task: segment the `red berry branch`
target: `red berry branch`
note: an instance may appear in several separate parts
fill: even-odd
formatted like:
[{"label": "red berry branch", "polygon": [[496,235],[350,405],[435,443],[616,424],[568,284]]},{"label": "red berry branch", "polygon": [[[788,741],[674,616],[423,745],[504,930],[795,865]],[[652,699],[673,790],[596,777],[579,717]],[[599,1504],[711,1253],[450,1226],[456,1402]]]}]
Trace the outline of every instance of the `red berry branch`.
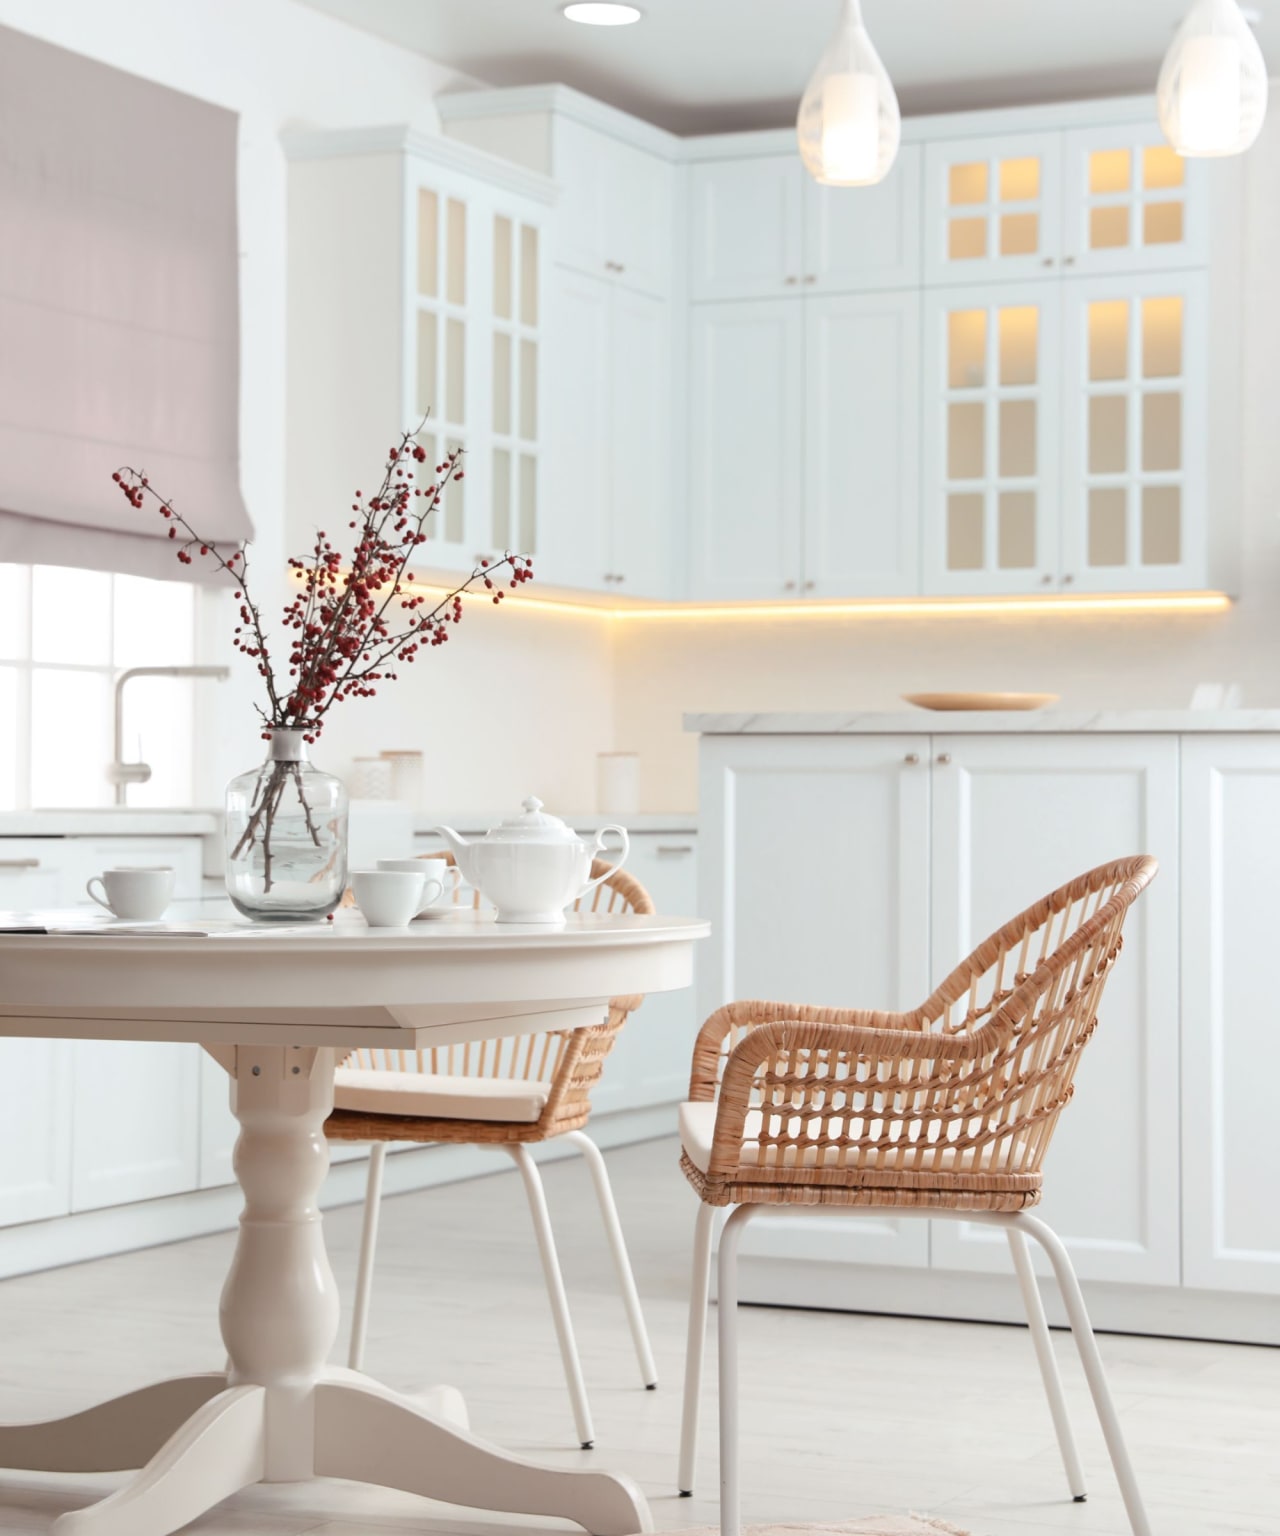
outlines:
[{"label": "red berry branch", "polygon": [[[426,521],[439,506],[449,485],[464,478],[462,449],[451,450],[430,472],[428,485],[417,484],[418,471],[429,455],[408,431],[389,452],[379,489],[368,499],[356,490],[348,526],[355,533],[354,550],[347,561],[322,530],[307,558],[288,561],[299,587],[281,615],[288,645],[287,673],[281,673],[272,659],[259,605],[250,594],[249,561],[242,547],[224,555],[216,542],[201,537],[170,500],[154,489],[145,473],[125,465],[111,476],[133,508],[141,509],[152,498],[184,565],[207,559],[234,581],[238,615],[233,644],[255,662],[266,687],[268,707],[258,707],[265,728],[297,728],[309,744],[318,738],[330,708],[346,699],[375,696],[379,683],[397,680],[397,666],[413,664],[423,648],[443,646],[463,615],[462,596],[481,584],[495,605],[534,576],[529,558],[508,552],[500,561],[481,561],[466,579],[433,604],[415,589],[411,564],[427,540]],[[234,857],[261,835],[270,888],[270,830],[291,770],[302,792],[296,764],[275,763]],[[310,835],[320,841],[304,799]]]}]

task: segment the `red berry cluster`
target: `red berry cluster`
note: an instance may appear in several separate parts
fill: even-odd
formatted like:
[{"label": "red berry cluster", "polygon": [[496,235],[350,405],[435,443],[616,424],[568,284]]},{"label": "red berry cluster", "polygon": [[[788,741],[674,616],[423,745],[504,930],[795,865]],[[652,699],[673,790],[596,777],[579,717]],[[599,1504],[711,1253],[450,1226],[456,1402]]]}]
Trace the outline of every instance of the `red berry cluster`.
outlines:
[{"label": "red berry cluster", "polygon": [[396,680],[393,664],[412,664],[423,645],[442,646],[463,616],[462,596],[480,581],[498,605],[504,596],[494,577],[506,575],[511,590],[534,578],[529,558],[509,553],[496,563],[483,559],[469,577],[430,608],[426,594],[414,590],[409,561],[426,540],[425,522],[439,506],[449,484],[464,479],[461,449],[449,451],[426,488],[416,485],[414,466],[427,462],[427,450],[408,432],[390,449],[380,489],[367,500],[356,490],[349,527],[358,534],[348,563],[322,530],[307,558],[289,560],[299,591],[283,610],[283,626],[290,632],[287,681],[278,677],[270,657],[259,610],[248,590],[248,561],[242,549],[223,557],[216,544],[200,537],[168,500],[152,489],[146,475],[127,467],[112,476],[133,508],[142,508],[148,495],[155,499],[171,540],[181,540],[176,559],[189,566],[197,556],[210,559],[238,584],[235,597],[239,605],[233,644],[256,662],[267,688],[270,708],[261,712],[266,725],[303,727],[307,741],[315,741],[329,708],[345,699],[375,696],[377,682]]}]

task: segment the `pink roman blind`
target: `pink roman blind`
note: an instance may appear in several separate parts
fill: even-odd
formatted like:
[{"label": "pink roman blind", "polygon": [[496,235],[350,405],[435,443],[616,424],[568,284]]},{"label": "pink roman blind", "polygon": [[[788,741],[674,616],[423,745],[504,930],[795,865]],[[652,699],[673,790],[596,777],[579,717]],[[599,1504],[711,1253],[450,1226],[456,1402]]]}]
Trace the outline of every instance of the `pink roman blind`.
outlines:
[{"label": "pink roman blind", "polygon": [[133,511],[109,480],[122,462],[143,468],[202,533],[218,541],[241,542],[253,533],[239,487],[238,436],[239,365],[235,114],[13,31],[0,27],[0,560],[70,565],[176,578],[208,576],[208,567],[179,565],[157,514]]}]

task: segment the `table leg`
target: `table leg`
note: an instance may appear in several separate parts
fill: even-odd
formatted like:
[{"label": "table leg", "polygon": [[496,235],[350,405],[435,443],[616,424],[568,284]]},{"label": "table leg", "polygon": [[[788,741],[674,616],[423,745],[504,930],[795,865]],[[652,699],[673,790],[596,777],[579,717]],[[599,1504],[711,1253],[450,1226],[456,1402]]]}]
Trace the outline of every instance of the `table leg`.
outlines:
[{"label": "table leg", "polygon": [[411,1401],[355,1373],[325,1366],[338,1329],[338,1295],[324,1247],[317,1195],[329,1163],[323,1127],[333,1103],[334,1052],[331,1048],[239,1047],[235,1051],[231,1104],[241,1126],[234,1164],[245,1198],[237,1247],[221,1299],[221,1326],[229,1357],[228,1374],[163,1383],[52,1425],[0,1429],[0,1463],[49,1470],[109,1470],[149,1461],[128,1484],[98,1504],[66,1514],[55,1523],[55,1536],[168,1536],[225,1498],[256,1481],[299,1481],[336,1475],[474,1507],[569,1518],[598,1536],[623,1536],[652,1529],[645,1500],[631,1480],[599,1472],[553,1470],[505,1453],[469,1434],[462,1399],[448,1387]]}]

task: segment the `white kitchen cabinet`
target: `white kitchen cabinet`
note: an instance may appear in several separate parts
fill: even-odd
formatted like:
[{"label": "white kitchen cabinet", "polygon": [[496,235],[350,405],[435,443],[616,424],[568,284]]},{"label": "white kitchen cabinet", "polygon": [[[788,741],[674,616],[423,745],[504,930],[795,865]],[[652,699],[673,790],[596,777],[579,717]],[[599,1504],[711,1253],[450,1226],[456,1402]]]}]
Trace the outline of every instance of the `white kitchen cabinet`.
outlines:
[{"label": "white kitchen cabinet", "polygon": [[1208,585],[1209,275],[1199,271],[1098,277],[1063,283],[1062,454],[1061,470],[1062,582],[1082,591],[1188,590]]},{"label": "white kitchen cabinet", "polygon": [[805,417],[803,591],[816,597],[900,595],[919,589],[919,297],[915,292],[896,292],[805,299]]},{"label": "white kitchen cabinet", "polygon": [[72,1042],[15,1038],[0,1040],[0,1106],[0,1227],[67,1214],[71,1207],[71,1082]]},{"label": "white kitchen cabinet", "polygon": [[28,838],[0,837],[0,910],[20,911],[58,906],[62,898],[66,840],[54,838]]},{"label": "white kitchen cabinet", "polygon": [[[790,1000],[826,1006],[895,1010],[916,1006],[929,994],[929,771],[927,741],[908,736],[829,738],[817,745],[804,737],[704,737],[700,757],[700,871],[698,912],[711,921],[712,933],[699,955],[698,1008],[703,1018],[726,1001],[747,998]],[[745,1253],[923,1267],[930,1260],[927,1223],[884,1216],[851,1222],[814,1219],[752,1226],[743,1239]]]},{"label": "white kitchen cabinet", "polygon": [[[687,1094],[693,1048],[700,1022],[694,988],[648,996],[621,1030],[592,1099],[594,1113],[678,1104]],[[646,888],[660,915],[691,915],[697,912],[697,841],[694,833],[633,833],[626,870]]]},{"label": "white kitchen cabinet", "polygon": [[555,274],[551,299],[556,338],[548,403],[554,447],[548,451],[549,500],[553,515],[546,528],[538,572],[549,583],[638,596],[665,597],[672,594],[674,552],[672,546],[670,304],[666,301],[561,267]]},{"label": "white kitchen cabinet", "polygon": [[696,306],[691,317],[689,503],[697,512],[691,523],[690,595],[703,598],[779,598],[798,595],[801,583],[804,458],[804,306],[787,300]]},{"label": "white kitchen cabinet", "polygon": [[[1128,854],[1151,853],[1161,861],[1161,874],[1135,906],[1125,926],[1124,954],[1104,994],[1099,1026],[1081,1059],[1073,1103],[1063,1113],[1046,1162],[1043,1215],[1067,1244],[1082,1279],[1175,1285],[1179,1282],[1178,1009],[1178,742],[1166,735],[1028,736],[933,736],[932,935],[934,984],[991,932],[1028,905],[1084,870]],[[1009,1259],[1003,1235],[993,1228],[942,1221],[934,1226],[932,1256],[935,1267],[1005,1271]]]},{"label": "white kitchen cabinet", "polygon": [[1058,132],[1023,132],[943,139],[926,145],[924,184],[924,274],[927,285],[946,285],[984,281],[1009,282],[1057,275],[1061,248],[1061,199],[1062,135]]},{"label": "white kitchen cabinet", "polygon": [[1060,562],[1060,285],[1026,283],[931,290],[926,294],[923,321],[923,572],[925,593],[949,595],[1035,592],[1059,587]]},{"label": "white kitchen cabinet", "polygon": [[884,181],[871,188],[823,188],[811,180],[792,148],[787,153],[695,161],[688,180],[690,295],[694,302],[776,297],[802,287],[822,294],[915,286],[920,272],[919,220],[921,153],[918,146],[907,144]]},{"label": "white kitchen cabinet", "polygon": [[801,284],[804,274],[804,171],[795,153],[694,163],[688,179],[690,266],[690,297],[695,301],[778,297]]},{"label": "white kitchen cabinet", "polygon": [[1280,1206],[1275,1173],[1280,1167],[1280,1123],[1275,1104],[1276,1010],[1273,959],[1277,937],[1276,850],[1280,843],[1280,747],[1273,736],[1215,735],[1182,740],[1182,1086],[1183,1272],[1186,1285],[1280,1295]]},{"label": "white kitchen cabinet", "polygon": [[429,460],[416,471],[425,487],[433,465],[454,449],[464,450],[464,479],[453,483],[427,525],[421,564],[446,573],[470,572],[480,558],[540,551],[541,482],[546,254],[544,228],[555,188],[544,178],[450,140],[398,128],[286,134],[289,157],[289,513],[299,527],[314,527],[317,507],[333,505],[333,495],[361,488],[368,497],[399,429],[416,427]]}]

